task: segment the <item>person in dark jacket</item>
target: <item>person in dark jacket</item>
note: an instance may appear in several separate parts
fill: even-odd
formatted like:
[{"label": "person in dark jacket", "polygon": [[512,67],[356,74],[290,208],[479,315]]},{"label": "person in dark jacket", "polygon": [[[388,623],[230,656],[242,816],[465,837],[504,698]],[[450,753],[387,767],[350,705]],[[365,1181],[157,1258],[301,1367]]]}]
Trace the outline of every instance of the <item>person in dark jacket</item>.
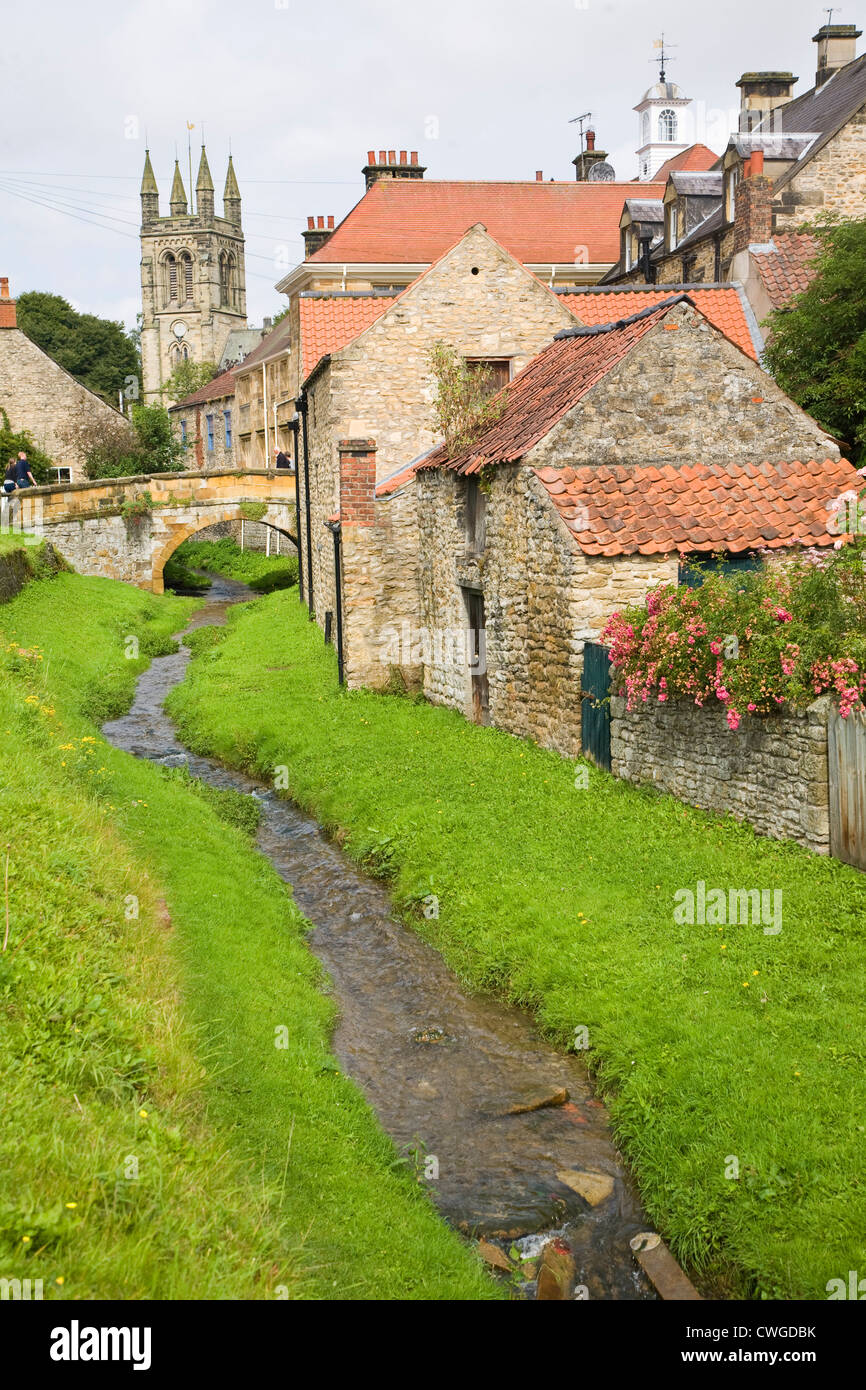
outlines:
[{"label": "person in dark jacket", "polygon": [[278,469],[292,469],[293,466],[291,461],[285,453],[276,446],[274,450],[275,458],[275,467]]},{"label": "person in dark jacket", "polygon": [[29,463],[25,452],[21,451],[18,456],[17,462],[15,466],[15,478],[16,484],[19,489],[25,489],[37,485],[31,471]]},{"label": "person in dark jacket", "polygon": [[4,494],[8,495],[14,492],[16,488],[16,460],[10,457],[5,473],[3,483],[3,490]]}]

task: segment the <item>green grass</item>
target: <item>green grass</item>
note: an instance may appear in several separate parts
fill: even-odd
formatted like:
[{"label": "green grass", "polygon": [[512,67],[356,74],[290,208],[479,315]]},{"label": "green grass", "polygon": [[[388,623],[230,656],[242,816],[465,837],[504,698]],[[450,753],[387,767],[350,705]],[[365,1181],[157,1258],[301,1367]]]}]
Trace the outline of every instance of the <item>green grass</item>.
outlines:
[{"label": "green grass", "polygon": [[[46,1298],[292,1299],[477,1299],[501,1296],[472,1251],[439,1220],[423,1189],[396,1153],[354,1084],[338,1072],[328,1045],[335,1014],[321,969],[305,944],[306,925],[282,882],[250,844],[257,809],[245,796],[223,794],[112,749],[100,738],[95,722],[127,708],[137,675],[191,611],[191,601],[149,595],[112,581],[65,575],[31,584],[0,612],[0,811],[9,844],[9,943],[0,956],[0,1049],[4,1114],[0,1145],[0,1277],[43,1279]],[[126,660],[131,635],[139,640],[139,659]],[[288,1029],[286,1049],[274,1046],[281,1027]]]},{"label": "green grass", "polygon": [[[632,787],[591,767],[588,790],[576,789],[574,765],[525,741],[467,723],[454,712],[399,698],[336,688],[334,655],[293,594],[280,594],[233,612],[224,641],[201,632],[199,655],[169,704],[189,744],[266,775],[287,764],[291,790],[364,863],[390,878],[395,898],[465,981],[533,1009],[544,1027],[566,1046],[579,1025],[589,1029],[590,1061],[652,1218],[705,1287],[724,1296],[825,1297],[826,1281],[865,1266],[866,1023],[864,1019],[866,878],[849,866],[755,836],[749,828]],[[702,879],[710,886],[783,890],[783,931],[767,937],[759,926],[686,926],[673,920],[674,893]],[[424,920],[417,901],[432,891],[440,900],[439,922]]]},{"label": "green grass", "polygon": [[[268,557],[261,551],[243,550],[228,537],[215,542],[188,540],[179,547],[169,564],[179,564],[184,568],[207,569],[246,584],[258,592],[267,593],[295,586],[298,578],[298,563],[296,554],[272,555]],[[291,545],[284,537],[283,546]]]}]

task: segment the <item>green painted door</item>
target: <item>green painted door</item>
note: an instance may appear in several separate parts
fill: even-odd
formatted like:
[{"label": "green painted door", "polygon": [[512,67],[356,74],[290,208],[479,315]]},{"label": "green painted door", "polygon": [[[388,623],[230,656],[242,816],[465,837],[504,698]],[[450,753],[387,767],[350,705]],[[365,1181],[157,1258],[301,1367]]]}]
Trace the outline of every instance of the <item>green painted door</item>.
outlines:
[{"label": "green painted door", "polygon": [[599,643],[586,642],[584,646],[583,661],[581,716],[581,731],[582,751],[600,767],[611,770],[610,712],[609,696],[610,684],[610,669],[609,650]]}]

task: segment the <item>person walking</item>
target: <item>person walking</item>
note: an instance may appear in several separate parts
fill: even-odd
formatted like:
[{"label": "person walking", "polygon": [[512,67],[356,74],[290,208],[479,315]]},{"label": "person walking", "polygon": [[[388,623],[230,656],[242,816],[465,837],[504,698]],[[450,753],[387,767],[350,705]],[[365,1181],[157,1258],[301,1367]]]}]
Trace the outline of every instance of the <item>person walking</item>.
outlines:
[{"label": "person walking", "polygon": [[37,486],[35,480],[32,474],[26,453],[22,450],[19,454],[15,467],[15,481],[18,489],[24,489]]}]

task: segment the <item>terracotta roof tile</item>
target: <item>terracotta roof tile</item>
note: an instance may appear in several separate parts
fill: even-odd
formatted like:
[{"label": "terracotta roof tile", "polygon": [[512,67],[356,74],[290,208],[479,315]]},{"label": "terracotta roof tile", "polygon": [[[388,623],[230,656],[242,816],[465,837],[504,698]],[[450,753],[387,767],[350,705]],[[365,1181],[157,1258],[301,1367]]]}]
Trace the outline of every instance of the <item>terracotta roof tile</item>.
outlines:
[{"label": "terracotta roof tile", "polygon": [[807,233],[788,232],[776,234],[766,250],[752,250],[751,254],[769,298],[774,308],[780,308],[807,288],[815,274],[814,260],[820,249],[820,244],[817,239]]},{"label": "terracotta roof tile", "polygon": [[[577,247],[584,247],[591,263],[614,263],[619,258],[619,223],[624,199],[635,192],[635,183],[378,180],[307,263],[394,263],[427,264],[436,259],[474,224],[479,223],[518,260],[525,264],[574,263]],[[665,181],[640,184],[641,196],[651,199],[662,199]]]},{"label": "terracotta roof tile", "polygon": [[[660,302],[676,291],[674,286],[634,286],[627,289],[592,289],[558,296],[563,304],[585,325],[594,326],[636,313],[651,304]],[[709,288],[688,288],[688,295],[708,320],[750,357],[757,358],[745,309],[738,290],[734,285]]]},{"label": "terracotta roof tile", "polygon": [[709,171],[718,161],[719,157],[704,144],[696,143],[671,158],[660,167],[655,176],[655,181],[666,181],[669,174],[675,171]]},{"label": "terracotta roof tile", "polygon": [[198,390],[174,405],[171,409],[177,409],[205,403],[217,399],[233,395],[235,390],[235,369],[232,368],[214,378]]},{"label": "terracotta roof tile", "polygon": [[354,295],[302,295],[299,300],[300,334],[302,367],[301,380],[306,378],[323,356],[337,351],[348,344],[389,308],[395,296],[362,294]]},{"label": "terracotta roof tile", "polygon": [[[616,466],[603,472],[588,465],[571,470],[574,480],[561,487],[564,471],[548,468],[534,470],[579,547],[587,554],[661,554],[673,552],[708,552],[720,549],[738,551],[762,546],[831,545],[838,538],[826,530],[831,502],[843,492],[860,486],[860,476],[848,461],[827,459],[821,462],[784,461],[776,463],[672,466]],[[606,477],[613,477],[615,491],[611,492]]]}]

